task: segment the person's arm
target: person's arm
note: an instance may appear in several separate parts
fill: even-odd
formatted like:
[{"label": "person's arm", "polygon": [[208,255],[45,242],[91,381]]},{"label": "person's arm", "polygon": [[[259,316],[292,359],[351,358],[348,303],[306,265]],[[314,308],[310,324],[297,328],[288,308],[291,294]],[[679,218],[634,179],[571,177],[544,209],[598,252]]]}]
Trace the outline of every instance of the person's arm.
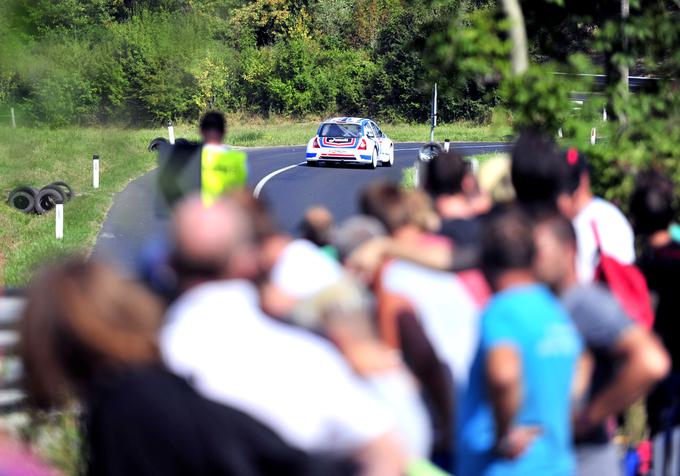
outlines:
[{"label": "person's arm", "polygon": [[584,352],[579,359],[574,376],[572,387],[572,396],[573,408],[580,408],[588,390],[591,381],[594,364],[594,360],[590,352]]},{"label": "person's arm", "polygon": [[347,266],[361,275],[373,277],[385,260],[391,258],[398,258],[438,270],[450,270],[453,262],[453,252],[452,247],[446,244],[430,244],[424,247],[414,243],[405,244],[388,237],[382,237],[373,239],[364,244],[352,253],[347,260]]},{"label": "person's arm", "polygon": [[521,359],[516,349],[509,345],[499,345],[488,352],[486,366],[486,371],[488,391],[490,396],[495,424],[497,442],[501,442],[508,434],[514,418],[521,404]]},{"label": "person's arm", "polygon": [[666,376],[670,368],[670,361],[667,353],[657,338],[637,325],[630,328],[622,334],[615,348],[615,354],[620,357],[623,363],[611,384],[596,396],[590,403],[585,411],[585,419],[590,426],[600,423],[610,415],[619,413],[648,393],[654,384]]}]

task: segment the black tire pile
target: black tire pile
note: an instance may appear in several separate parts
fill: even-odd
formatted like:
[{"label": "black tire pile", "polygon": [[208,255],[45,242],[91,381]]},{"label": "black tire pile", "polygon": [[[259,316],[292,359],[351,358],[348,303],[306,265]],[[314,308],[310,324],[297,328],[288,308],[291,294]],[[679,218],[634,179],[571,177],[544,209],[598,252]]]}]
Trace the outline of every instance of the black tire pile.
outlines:
[{"label": "black tire pile", "polygon": [[21,186],[16,188],[11,191],[8,198],[8,202],[10,206],[24,213],[31,213],[44,214],[55,208],[56,205],[65,203],[71,200],[74,194],[72,188],[66,183],[62,181],[56,181],[40,189],[28,186]]}]

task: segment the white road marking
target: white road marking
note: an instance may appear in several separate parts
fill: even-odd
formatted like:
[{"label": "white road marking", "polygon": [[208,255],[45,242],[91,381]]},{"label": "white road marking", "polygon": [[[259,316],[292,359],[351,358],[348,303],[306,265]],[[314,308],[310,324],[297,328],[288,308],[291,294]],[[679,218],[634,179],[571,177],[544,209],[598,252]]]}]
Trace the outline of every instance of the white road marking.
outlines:
[{"label": "white road marking", "polygon": [[286,171],[299,166],[306,164],[306,160],[297,164],[294,164],[274,171],[269,174],[260,180],[254,189],[253,194],[255,198],[259,198],[262,189],[267,182],[275,176]]}]

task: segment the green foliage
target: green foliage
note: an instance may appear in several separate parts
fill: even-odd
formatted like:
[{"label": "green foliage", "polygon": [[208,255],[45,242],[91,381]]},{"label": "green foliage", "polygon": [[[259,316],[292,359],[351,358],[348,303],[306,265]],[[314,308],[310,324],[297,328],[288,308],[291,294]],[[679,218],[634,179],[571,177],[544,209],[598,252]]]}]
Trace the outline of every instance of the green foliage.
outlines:
[{"label": "green foliage", "polygon": [[[91,0],[54,2],[46,0],[9,0],[0,7],[0,107],[14,106],[33,123],[54,126],[115,123],[129,125],[159,124],[169,119],[195,121],[202,111],[215,108],[229,112],[300,117],[330,114],[373,115],[380,119],[425,121],[429,113],[431,87],[435,79],[419,48],[454,13],[462,0],[445,0],[433,4],[428,0],[238,0]],[[465,82],[461,88],[440,87],[440,120],[485,120],[491,115],[485,86]]]}]

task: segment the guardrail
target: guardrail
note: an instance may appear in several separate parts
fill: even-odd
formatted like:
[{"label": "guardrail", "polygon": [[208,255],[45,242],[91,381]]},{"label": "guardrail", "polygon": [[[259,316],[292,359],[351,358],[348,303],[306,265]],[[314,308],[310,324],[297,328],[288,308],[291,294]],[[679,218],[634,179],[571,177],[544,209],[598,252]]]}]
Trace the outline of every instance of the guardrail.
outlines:
[{"label": "guardrail", "polygon": [[0,413],[9,413],[17,410],[22,406],[25,396],[22,390],[22,365],[18,355],[19,343],[19,335],[16,328],[25,305],[25,298],[21,290],[7,289],[0,289]]}]

